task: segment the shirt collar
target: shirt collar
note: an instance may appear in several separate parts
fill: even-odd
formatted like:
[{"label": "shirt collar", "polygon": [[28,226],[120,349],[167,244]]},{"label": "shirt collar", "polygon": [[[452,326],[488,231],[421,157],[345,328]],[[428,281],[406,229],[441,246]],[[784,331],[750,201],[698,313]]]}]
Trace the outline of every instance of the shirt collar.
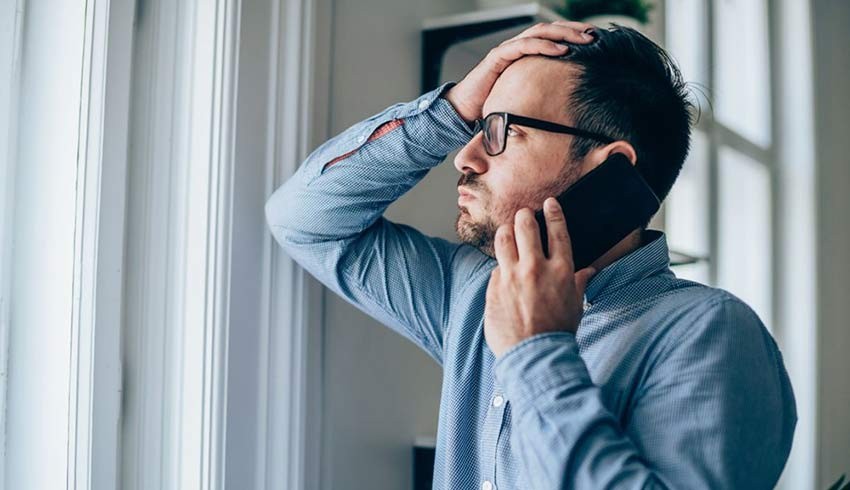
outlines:
[{"label": "shirt collar", "polygon": [[627,285],[663,271],[669,269],[669,253],[665,234],[657,230],[644,230],[641,238],[642,246],[615,261],[596,273],[588,282],[585,289],[585,301],[591,304],[605,295]]}]

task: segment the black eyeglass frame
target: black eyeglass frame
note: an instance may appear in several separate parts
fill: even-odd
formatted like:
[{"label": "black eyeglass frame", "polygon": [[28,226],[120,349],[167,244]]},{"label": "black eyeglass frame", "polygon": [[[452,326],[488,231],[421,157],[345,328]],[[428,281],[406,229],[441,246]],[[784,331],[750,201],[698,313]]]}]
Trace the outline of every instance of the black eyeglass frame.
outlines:
[{"label": "black eyeglass frame", "polygon": [[557,133],[566,134],[592,139],[606,143],[610,143],[616,141],[616,139],[597,133],[538,119],[518,115],[506,112],[492,112],[483,118],[479,118],[474,121],[474,134],[481,130],[484,133],[482,139],[487,138],[485,128],[485,121],[492,116],[499,116],[504,120],[501,150],[496,153],[491,153],[487,148],[486,140],[484,144],[485,151],[491,156],[496,156],[504,152],[507,145],[507,132],[510,125],[515,124]]}]

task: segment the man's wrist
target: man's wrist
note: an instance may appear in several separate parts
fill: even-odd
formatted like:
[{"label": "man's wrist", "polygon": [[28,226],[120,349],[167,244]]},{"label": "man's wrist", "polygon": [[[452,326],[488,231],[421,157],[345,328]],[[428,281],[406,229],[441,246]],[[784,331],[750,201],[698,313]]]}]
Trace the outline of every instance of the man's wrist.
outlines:
[{"label": "man's wrist", "polygon": [[418,142],[423,151],[432,155],[444,157],[449,153],[467,144],[474,135],[472,130],[456,111],[450,102],[440,96],[446,91],[444,87],[424,94],[407,105],[412,112],[403,111],[393,116],[404,119],[405,134],[410,139]]},{"label": "man's wrist", "polygon": [[520,405],[525,405],[542,393],[556,386],[580,385],[590,382],[589,374],[578,352],[578,345],[574,334],[567,332],[549,332],[529,337],[508,349],[494,363],[494,374],[499,384],[504,388],[509,400]]},{"label": "man's wrist", "polygon": [[453,90],[456,83],[452,83],[438,96],[448,101],[457,114],[467,125],[470,129],[474,129],[475,125],[475,117],[470,115],[469,111],[466,111],[459,102],[455,99]]}]

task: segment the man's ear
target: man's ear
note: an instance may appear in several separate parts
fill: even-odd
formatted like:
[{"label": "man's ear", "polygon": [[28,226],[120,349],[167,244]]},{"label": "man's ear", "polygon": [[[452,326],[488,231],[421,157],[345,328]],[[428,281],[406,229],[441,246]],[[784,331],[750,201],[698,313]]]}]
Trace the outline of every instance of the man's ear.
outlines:
[{"label": "man's ear", "polygon": [[600,164],[613,154],[616,153],[621,153],[625,155],[634,166],[637,160],[636,151],[630,143],[624,140],[617,140],[602,147],[596,148],[589,153],[587,161],[593,162],[594,167]]},{"label": "man's ear", "polygon": [[581,171],[580,176],[584,175],[599,166],[613,154],[620,153],[626,156],[634,166],[637,161],[637,156],[634,147],[628,142],[624,140],[618,140],[604,146],[598,147],[590,151],[583,159],[580,165]]}]

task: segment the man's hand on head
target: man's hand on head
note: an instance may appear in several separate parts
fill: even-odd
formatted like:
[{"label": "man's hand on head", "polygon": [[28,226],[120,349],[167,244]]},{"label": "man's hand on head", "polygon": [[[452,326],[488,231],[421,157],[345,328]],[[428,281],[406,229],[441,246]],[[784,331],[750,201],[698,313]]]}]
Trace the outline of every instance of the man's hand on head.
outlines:
[{"label": "man's hand on head", "polygon": [[485,340],[497,358],[511,347],[536,334],[561,331],[576,332],[583,313],[583,297],[586,284],[597,271],[591,268],[574,271],[571,244],[563,211],[555,198],[551,197],[543,203],[548,233],[549,258],[543,253],[538,224],[530,208],[523,208],[516,212],[514,224],[502,224],[495,234],[495,248],[498,265],[492,272],[486,293],[484,320]]},{"label": "man's hand on head", "polygon": [[496,80],[509,65],[523,56],[532,55],[561,56],[568,52],[568,47],[561,43],[565,41],[577,44],[583,44],[593,41],[593,36],[584,32],[596,27],[591,24],[567,21],[556,21],[551,23],[539,23],[525,30],[516,36],[505,41],[489,51],[487,55],[459,82],[448,90],[443,96],[450,102],[461,117],[470,125],[475,120],[482,117],[482,107]]}]

